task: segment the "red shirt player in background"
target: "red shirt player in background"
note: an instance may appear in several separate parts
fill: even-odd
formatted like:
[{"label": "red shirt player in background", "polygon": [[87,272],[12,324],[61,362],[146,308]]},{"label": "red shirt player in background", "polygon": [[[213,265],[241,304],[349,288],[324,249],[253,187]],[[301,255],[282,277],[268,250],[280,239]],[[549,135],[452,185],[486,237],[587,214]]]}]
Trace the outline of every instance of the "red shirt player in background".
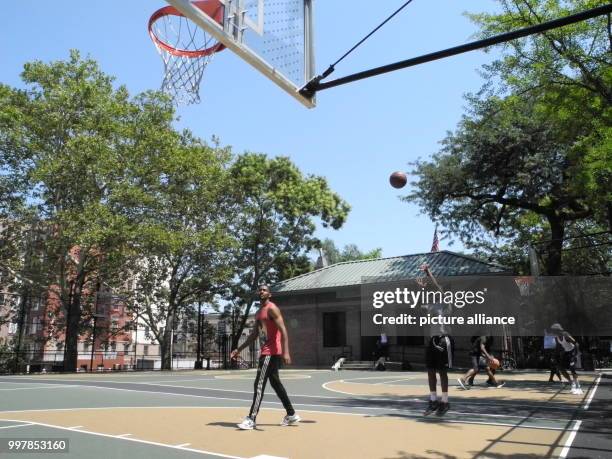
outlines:
[{"label": "red shirt player in background", "polygon": [[251,333],[244,343],[231,352],[231,358],[235,359],[241,350],[245,348],[261,334],[266,339],[261,349],[257,374],[254,385],[254,395],[252,405],[248,416],[237,426],[242,430],[251,430],[256,427],[256,418],[261,404],[268,379],[276,393],[282,402],[287,414],[282,420],[280,426],[296,425],[301,419],[295,412],[279,377],[279,369],[282,365],[281,358],[287,364],[291,363],[288,334],[279,308],[270,300],[271,294],[268,286],[263,285],[258,288],[260,300],[260,307],[256,314],[256,325]]}]

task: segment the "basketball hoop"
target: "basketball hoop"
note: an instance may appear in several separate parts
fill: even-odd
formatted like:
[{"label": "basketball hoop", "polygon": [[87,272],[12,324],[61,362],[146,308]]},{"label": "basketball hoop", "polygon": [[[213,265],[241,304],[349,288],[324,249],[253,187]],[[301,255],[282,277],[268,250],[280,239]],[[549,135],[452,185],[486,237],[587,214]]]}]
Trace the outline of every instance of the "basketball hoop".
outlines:
[{"label": "basketball hoop", "polygon": [[534,276],[520,276],[513,278],[516,284],[519,289],[520,295],[523,297],[532,295],[532,288],[534,281]]},{"label": "basketball hoop", "polygon": [[[167,6],[158,10],[151,16],[148,26],[149,34],[164,62],[164,78],[162,84],[162,91],[169,93],[177,104],[191,104],[200,102],[199,89],[204,70],[216,52],[223,50],[225,46],[192,22],[173,6]],[[193,1],[194,5],[220,24],[223,24],[224,10],[224,5],[218,0]]]}]

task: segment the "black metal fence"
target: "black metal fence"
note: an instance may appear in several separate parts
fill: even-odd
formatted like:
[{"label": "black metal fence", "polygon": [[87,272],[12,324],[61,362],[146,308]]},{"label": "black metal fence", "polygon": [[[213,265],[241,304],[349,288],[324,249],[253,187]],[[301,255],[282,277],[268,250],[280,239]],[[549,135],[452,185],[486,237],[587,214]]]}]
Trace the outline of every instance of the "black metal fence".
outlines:
[{"label": "black metal fence", "polygon": [[[127,351],[80,351],[77,357],[77,372],[109,372],[132,371],[154,371],[163,369],[162,355],[158,353]],[[200,354],[199,359],[196,352],[172,352],[171,370],[216,369],[237,369],[254,368],[257,364],[257,349],[253,346],[242,351],[238,359],[234,360],[230,359],[231,344],[228,336],[218,341],[216,348]],[[33,351],[29,350],[17,352],[0,352],[0,374],[46,373],[64,371],[64,351]]]}]

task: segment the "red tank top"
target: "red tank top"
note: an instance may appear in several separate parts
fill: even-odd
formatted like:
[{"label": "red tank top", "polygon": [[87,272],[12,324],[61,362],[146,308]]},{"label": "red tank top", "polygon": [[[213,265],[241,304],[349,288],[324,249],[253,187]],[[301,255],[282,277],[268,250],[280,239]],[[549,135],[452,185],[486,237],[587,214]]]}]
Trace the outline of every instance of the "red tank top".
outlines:
[{"label": "red tank top", "polygon": [[273,319],[268,317],[268,313],[271,307],[276,305],[269,301],[256,312],[256,318],[261,324],[259,332],[261,347],[261,355],[282,355],[281,334]]}]

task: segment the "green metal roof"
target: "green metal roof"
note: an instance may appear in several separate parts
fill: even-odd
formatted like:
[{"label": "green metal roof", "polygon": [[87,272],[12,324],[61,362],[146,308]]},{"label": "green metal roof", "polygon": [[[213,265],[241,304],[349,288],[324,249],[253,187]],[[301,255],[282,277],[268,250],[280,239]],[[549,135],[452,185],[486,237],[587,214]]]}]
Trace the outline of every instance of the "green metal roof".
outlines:
[{"label": "green metal roof", "polygon": [[376,259],[337,263],[275,284],[272,289],[273,292],[290,292],[346,286],[361,285],[363,277],[388,281],[394,281],[414,278],[421,273],[419,268],[424,262],[428,263],[433,273],[437,277],[510,273],[509,269],[468,256],[447,251],[440,251],[427,253]]}]

